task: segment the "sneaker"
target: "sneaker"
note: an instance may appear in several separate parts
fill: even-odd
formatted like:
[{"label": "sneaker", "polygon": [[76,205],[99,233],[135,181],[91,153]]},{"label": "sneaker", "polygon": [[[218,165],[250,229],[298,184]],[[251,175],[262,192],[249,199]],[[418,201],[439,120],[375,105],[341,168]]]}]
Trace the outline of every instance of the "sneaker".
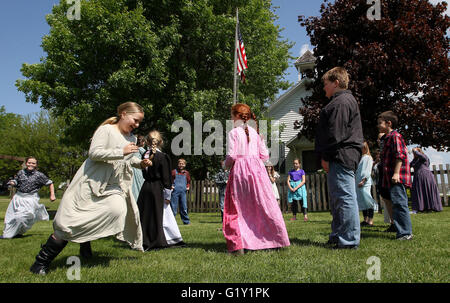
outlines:
[{"label": "sneaker", "polygon": [[402,241],[405,240],[410,240],[414,237],[413,236],[411,233],[410,235],[406,235],[398,238],[396,240]]},{"label": "sneaker", "polygon": [[290,221],[294,221],[298,219],[295,218],[291,218]]}]

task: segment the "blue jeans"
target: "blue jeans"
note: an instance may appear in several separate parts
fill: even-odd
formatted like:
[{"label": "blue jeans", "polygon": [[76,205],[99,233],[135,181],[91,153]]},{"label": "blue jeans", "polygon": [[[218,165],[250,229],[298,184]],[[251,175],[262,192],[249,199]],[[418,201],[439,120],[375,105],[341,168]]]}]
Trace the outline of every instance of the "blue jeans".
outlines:
[{"label": "blue jeans", "polygon": [[401,184],[392,184],[390,189],[389,189],[391,197],[393,212],[393,218],[394,224],[397,229],[397,238],[412,234],[412,226],[411,221],[408,204],[408,199],[404,185],[400,183]]},{"label": "blue jeans", "polygon": [[217,187],[219,188],[219,206],[222,213],[224,209],[224,202],[226,186],[221,186]]},{"label": "blue jeans", "polygon": [[190,222],[187,211],[187,206],[186,191],[184,190],[180,191],[174,190],[172,193],[171,200],[170,204],[175,217],[176,217],[177,212],[178,210],[178,206],[180,206],[180,212],[181,220],[182,220],[184,224],[189,224]]},{"label": "blue jeans", "polygon": [[348,169],[336,162],[330,161],[329,164],[329,170],[327,178],[330,201],[330,207],[332,215],[331,232],[329,238],[330,242],[336,243],[340,247],[353,245],[358,247],[360,243],[360,233],[359,210],[356,196],[355,179],[355,174],[352,170]]}]

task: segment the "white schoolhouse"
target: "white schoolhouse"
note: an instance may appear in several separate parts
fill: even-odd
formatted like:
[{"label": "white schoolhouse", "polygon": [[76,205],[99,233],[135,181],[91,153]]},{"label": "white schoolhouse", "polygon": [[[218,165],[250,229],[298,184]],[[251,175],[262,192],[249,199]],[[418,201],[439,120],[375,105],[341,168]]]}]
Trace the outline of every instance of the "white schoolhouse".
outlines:
[{"label": "white schoolhouse", "polygon": [[280,159],[277,166],[280,174],[285,175],[293,168],[293,158],[299,158],[303,168],[306,173],[314,172],[321,168],[320,164],[314,151],[314,143],[303,137],[297,138],[299,130],[294,128],[294,123],[297,119],[301,123],[302,117],[299,113],[299,109],[302,105],[301,99],[312,94],[312,91],[306,91],[305,85],[312,80],[307,75],[314,71],[315,67],[315,57],[308,49],[303,55],[296,60],[295,65],[299,73],[298,79],[297,83],[282,95],[272,104],[268,107],[268,116],[274,120],[278,120],[280,131]]}]

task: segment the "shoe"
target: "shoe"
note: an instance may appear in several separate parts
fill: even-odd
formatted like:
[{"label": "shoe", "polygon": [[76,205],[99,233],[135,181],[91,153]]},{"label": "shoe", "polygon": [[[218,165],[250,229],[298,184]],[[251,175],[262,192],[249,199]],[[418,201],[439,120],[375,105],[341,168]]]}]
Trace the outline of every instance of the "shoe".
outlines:
[{"label": "shoe", "polygon": [[397,229],[394,224],[391,224],[389,228],[384,231],[385,232],[397,232]]},{"label": "shoe", "polygon": [[0,239],[5,239],[2,234],[1,236],[0,234]]},{"label": "shoe", "polygon": [[360,226],[366,226],[370,224],[365,221],[364,221],[360,223]]},{"label": "shoe", "polygon": [[298,219],[295,218],[291,218],[290,221],[294,221]]},{"label": "shoe", "polygon": [[173,247],[178,247],[182,248],[187,247],[187,244],[185,242],[181,241],[176,243],[170,246]]},{"label": "shoe", "polygon": [[351,249],[356,250],[358,249],[358,245],[347,245],[343,246],[335,245],[336,246],[332,247],[333,250],[344,249]]},{"label": "shoe", "polygon": [[308,218],[304,218],[304,222],[307,222],[308,220]]},{"label": "shoe", "polygon": [[88,259],[93,257],[93,255],[90,242],[86,242],[84,243],[80,243],[80,253],[81,257]]},{"label": "shoe", "polygon": [[413,236],[411,233],[410,235],[406,235],[395,239],[400,241],[404,240],[410,240],[414,237]]},{"label": "shoe", "polygon": [[48,271],[50,264],[57,255],[61,252],[68,242],[64,240],[55,240],[51,234],[47,241],[42,247],[42,248],[36,257],[36,261],[34,263],[30,268],[30,271],[35,274],[46,275]]}]

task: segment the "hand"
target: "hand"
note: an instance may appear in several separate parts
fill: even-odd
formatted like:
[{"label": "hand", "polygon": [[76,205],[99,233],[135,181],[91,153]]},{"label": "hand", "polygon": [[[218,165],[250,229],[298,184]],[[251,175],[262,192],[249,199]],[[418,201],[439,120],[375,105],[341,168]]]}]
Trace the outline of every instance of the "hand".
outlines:
[{"label": "hand", "polygon": [[124,156],[129,154],[137,152],[139,150],[138,146],[134,143],[129,143],[131,144],[126,145],[123,150],[123,154]]},{"label": "hand", "polygon": [[392,177],[392,183],[396,184],[399,183],[400,183],[400,177],[398,173],[394,173]]},{"label": "hand", "polygon": [[321,162],[322,167],[325,171],[326,172],[328,173],[329,171],[329,162],[322,159]]},{"label": "hand", "polygon": [[364,186],[364,185],[366,182],[367,181],[366,178],[364,178],[361,180],[362,181],[358,183],[358,187],[360,187]]},{"label": "hand", "polygon": [[50,201],[53,202],[57,199],[56,198],[54,194],[51,194],[50,197]]},{"label": "hand", "polygon": [[150,166],[152,166],[152,161],[148,159],[143,159],[141,162],[141,166],[142,168],[146,168]]}]

